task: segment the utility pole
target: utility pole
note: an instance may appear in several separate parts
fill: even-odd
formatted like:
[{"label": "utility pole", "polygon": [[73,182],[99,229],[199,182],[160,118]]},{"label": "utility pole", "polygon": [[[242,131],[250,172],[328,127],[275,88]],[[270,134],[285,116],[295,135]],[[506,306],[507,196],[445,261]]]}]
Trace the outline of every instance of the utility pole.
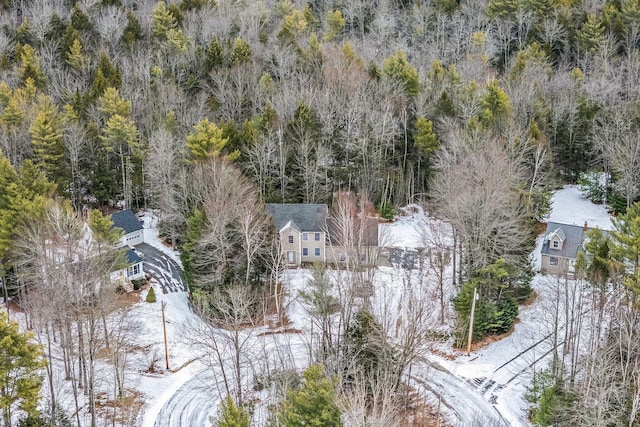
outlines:
[{"label": "utility pole", "polygon": [[469,357],[471,348],[473,334],[474,316],[476,301],[477,298],[476,287],[474,287],[474,291],[471,310],[469,332],[468,337],[467,354]]},{"label": "utility pole", "polygon": [[169,366],[168,349],[167,340],[166,325],[164,307],[164,301],[161,302],[161,307],[163,326],[164,341],[165,353],[166,365],[166,369],[169,370]]}]

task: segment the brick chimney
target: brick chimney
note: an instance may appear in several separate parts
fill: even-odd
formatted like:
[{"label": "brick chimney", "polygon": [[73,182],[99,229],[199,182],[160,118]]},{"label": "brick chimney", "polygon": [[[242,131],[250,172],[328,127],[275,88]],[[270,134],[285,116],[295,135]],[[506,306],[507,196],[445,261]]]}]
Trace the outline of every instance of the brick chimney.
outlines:
[{"label": "brick chimney", "polygon": [[583,231],[585,231],[585,233],[588,229],[588,225],[587,221],[584,222]]}]

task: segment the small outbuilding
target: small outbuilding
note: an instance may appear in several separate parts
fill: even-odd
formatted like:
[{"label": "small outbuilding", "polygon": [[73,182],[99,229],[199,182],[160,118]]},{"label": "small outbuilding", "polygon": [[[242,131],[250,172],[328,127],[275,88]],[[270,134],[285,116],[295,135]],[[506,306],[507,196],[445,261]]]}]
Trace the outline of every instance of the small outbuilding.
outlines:
[{"label": "small outbuilding", "polygon": [[144,243],[144,237],[143,228],[139,220],[136,216],[129,208],[125,210],[109,215],[114,225],[113,226],[123,230],[124,234],[121,239],[121,245],[133,247],[142,243]]}]

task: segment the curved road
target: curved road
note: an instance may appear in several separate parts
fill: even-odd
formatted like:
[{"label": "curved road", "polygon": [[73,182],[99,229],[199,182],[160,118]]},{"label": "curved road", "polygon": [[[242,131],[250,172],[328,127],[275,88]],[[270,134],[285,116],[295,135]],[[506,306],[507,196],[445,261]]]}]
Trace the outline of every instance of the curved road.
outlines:
[{"label": "curved road", "polygon": [[[412,381],[417,387],[429,391],[442,399],[442,403],[456,419],[455,426],[478,426],[493,427],[509,425],[489,402],[468,383],[440,366],[422,358],[413,369]],[[215,381],[210,370],[205,369],[198,372],[175,390],[168,400],[166,400],[157,415],[153,424],[155,427],[174,426],[188,426],[197,427],[210,425],[210,417],[215,415],[220,403],[220,399],[217,392],[210,387]]]},{"label": "curved road", "polygon": [[425,358],[419,358],[416,365],[412,369],[411,379],[417,387],[428,391],[440,398],[442,403],[457,419],[456,426],[484,426],[488,427],[509,426],[509,422],[505,421],[495,407],[491,404],[474,388],[466,381],[453,374],[435,362],[431,362]]},{"label": "curved road", "polygon": [[[220,397],[215,387],[216,378],[211,370],[195,364],[176,373],[173,381],[155,403],[144,415],[143,422],[144,427],[184,426],[197,427],[210,425],[210,417],[215,416],[220,403]],[[482,426],[493,427],[509,425],[500,415],[494,406],[471,384],[450,372],[435,362],[430,361],[426,358],[420,358],[412,369],[411,381],[418,389],[427,390],[440,398],[442,403],[457,420],[456,426]],[[150,273],[159,283],[164,294],[185,291],[186,287],[183,282],[180,266],[157,249],[145,243],[135,248],[144,255],[145,271]]]},{"label": "curved road", "polygon": [[215,415],[220,403],[220,399],[217,393],[207,385],[214,382],[211,372],[205,368],[188,380],[174,391],[169,400],[166,401],[157,415],[154,426],[158,427],[175,426],[188,426],[195,427],[212,425],[208,418]]}]

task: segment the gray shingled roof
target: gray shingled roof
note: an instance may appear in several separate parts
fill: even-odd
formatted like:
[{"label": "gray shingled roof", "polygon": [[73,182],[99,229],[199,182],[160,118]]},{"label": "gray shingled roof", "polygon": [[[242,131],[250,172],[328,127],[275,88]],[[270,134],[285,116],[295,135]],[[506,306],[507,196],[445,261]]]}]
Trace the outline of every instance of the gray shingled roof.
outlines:
[{"label": "gray shingled roof", "polygon": [[127,260],[127,264],[130,265],[136,264],[142,262],[142,260],[138,254],[136,253],[134,249],[128,249],[125,255]]},{"label": "gray shingled roof", "polygon": [[566,240],[566,233],[565,233],[563,228],[561,227],[559,227],[553,231],[552,234],[556,234],[562,241]]},{"label": "gray shingled roof", "polygon": [[[575,259],[579,251],[582,250],[582,243],[586,235],[583,227],[579,226],[548,222],[541,253],[553,256]],[[550,246],[550,242],[548,239],[552,233],[554,233],[561,237],[564,235],[564,241],[562,245],[562,249],[555,249]]]},{"label": "gray shingled roof", "polygon": [[143,229],[143,228],[135,214],[129,209],[127,209],[120,212],[115,213],[110,216],[114,226],[123,229],[126,235],[127,234]]},{"label": "gray shingled roof", "polygon": [[267,204],[265,209],[270,213],[274,220],[277,231],[280,231],[290,220],[294,223],[293,225],[298,227],[300,231],[307,232],[325,231],[328,208],[326,204]]}]

